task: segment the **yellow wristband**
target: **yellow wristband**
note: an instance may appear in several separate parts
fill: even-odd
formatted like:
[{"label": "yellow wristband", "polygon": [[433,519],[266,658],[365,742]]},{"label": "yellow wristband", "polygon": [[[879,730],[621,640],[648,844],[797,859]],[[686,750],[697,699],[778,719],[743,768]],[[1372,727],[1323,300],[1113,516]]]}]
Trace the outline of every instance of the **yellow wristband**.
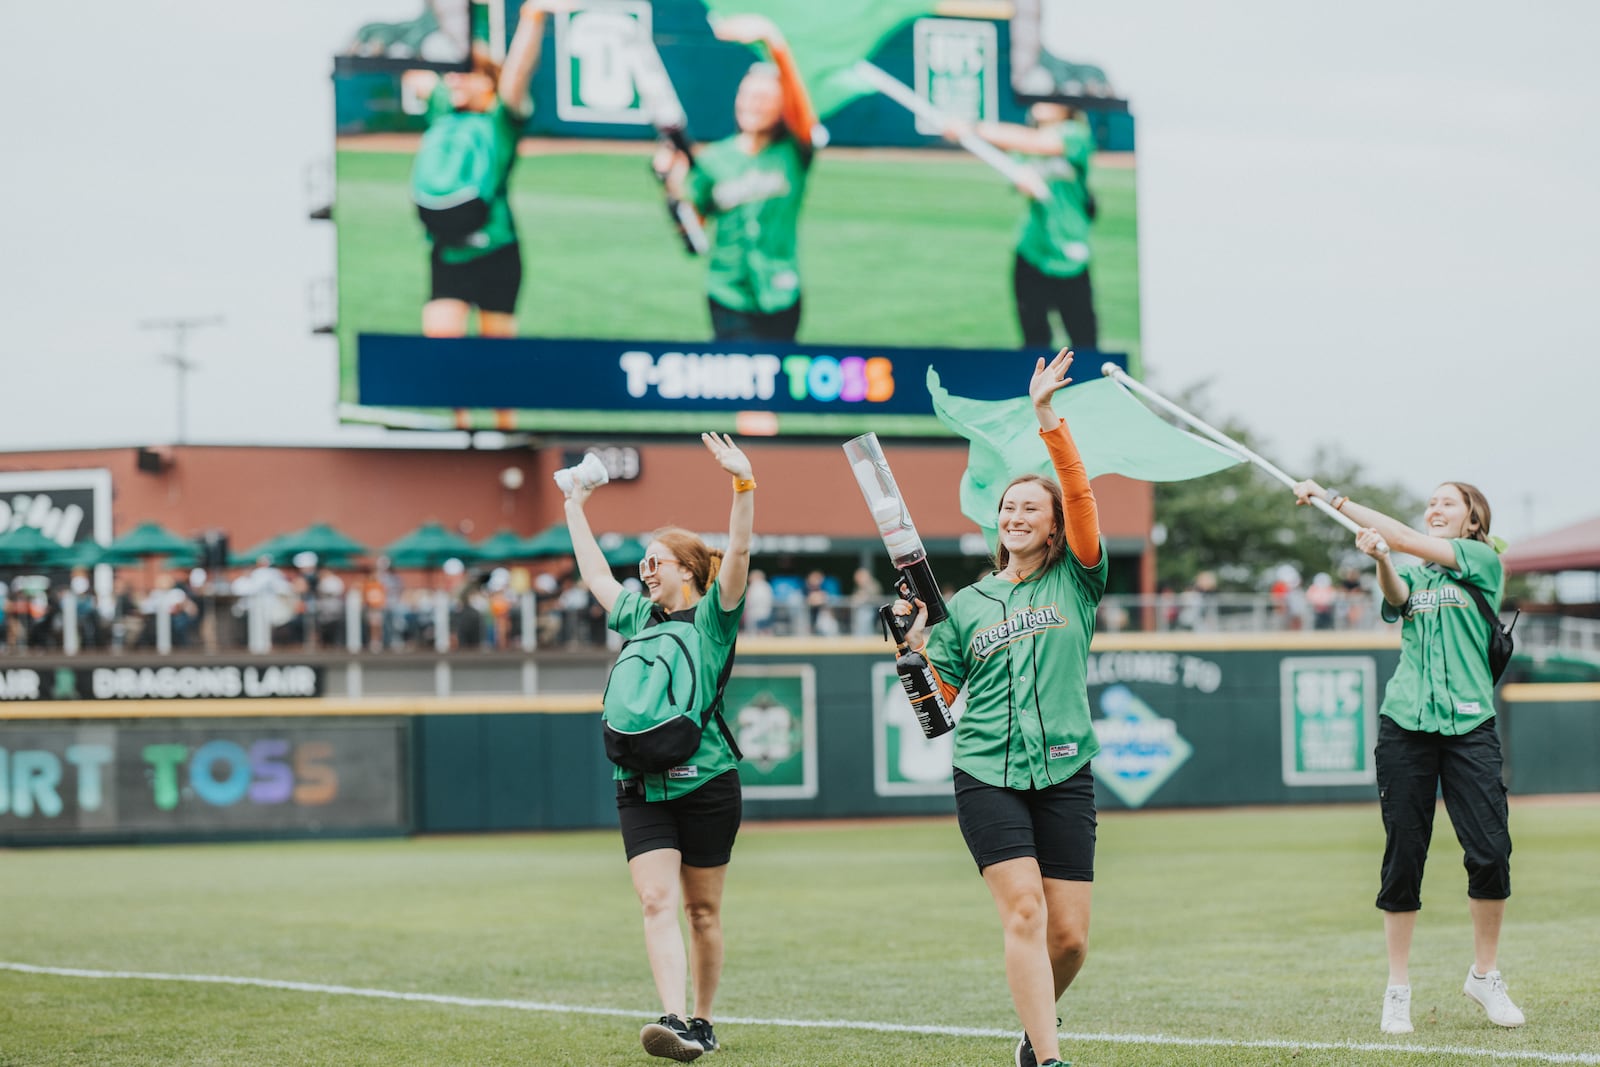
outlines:
[{"label": "yellow wristband", "polygon": [[740,478],[736,477],[732,479],[733,491],[737,494],[751,491],[757,488],[757,482],[752,478]]}]

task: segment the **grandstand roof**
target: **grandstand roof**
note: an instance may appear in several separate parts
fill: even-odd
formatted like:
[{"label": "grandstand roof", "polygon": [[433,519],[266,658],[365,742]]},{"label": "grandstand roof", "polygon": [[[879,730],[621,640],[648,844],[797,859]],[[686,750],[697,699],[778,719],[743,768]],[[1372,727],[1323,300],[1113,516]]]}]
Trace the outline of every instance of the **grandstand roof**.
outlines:
[{"label": "grandstand roof", "polygon": [[1507,573],[1552,572],[1575,570],[1600,570],[1600,516],[1518,542],[1506,551],[1502,561]]}]

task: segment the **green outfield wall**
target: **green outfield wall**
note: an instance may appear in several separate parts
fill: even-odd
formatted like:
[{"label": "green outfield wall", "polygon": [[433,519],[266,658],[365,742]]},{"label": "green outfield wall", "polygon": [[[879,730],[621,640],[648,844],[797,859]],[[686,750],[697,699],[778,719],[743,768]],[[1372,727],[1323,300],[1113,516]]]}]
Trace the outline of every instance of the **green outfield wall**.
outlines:
[{"label": "green outfield wall", "polygon": [[[222,675],[122,676],[119,684],[81,687],[104,698],[0,702],[0,845],[90,842],[564,829],[615,826],[614,790],[599,739],[599,685],[605,660],[533,664],[540,676],[584,688],[540,695],[244,697]],[[1088,696],[1102,751],[1094,761],[1099,803],[1105,810],[1370,801],[1376,796],[1372,752],[1382,688],[1398,659],[1395,635],[1286,634],[1242,637],[1113,635],[1096,638],[1088,665]],[[743,640],[727,696],[727,718],[746,756],[741,771],[748,819],[848,818],[952,813],[949,737],[928,742],[917,728],[882,642],[851,639],[805,641]],[[1600,684],[1515,684],[1502,687],[1499,721],[1513,794],[1600,792]],[[340,672],[331,666],[314,684],[289,669],[255,675],[254,692],[297,685],[319,695]],[[160,697],[177,686],[200,695],[208,684],[233,696]],[[31,691],[26,679],[6,676],[13,693]]]}]

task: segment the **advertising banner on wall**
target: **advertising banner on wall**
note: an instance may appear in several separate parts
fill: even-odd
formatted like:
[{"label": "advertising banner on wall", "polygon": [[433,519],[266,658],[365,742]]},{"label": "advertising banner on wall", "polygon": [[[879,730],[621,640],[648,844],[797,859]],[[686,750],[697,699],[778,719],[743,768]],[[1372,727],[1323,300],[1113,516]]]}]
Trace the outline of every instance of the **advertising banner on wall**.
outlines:
[{"label": "advertising banner on wall", "polygon": [[405,720],[390,718],[300,720],[178,720],[51,722],[0,722],[0,843],[42,839],[210,836],[244,832],[317,833],[327,831],[404,832],[408,827]]},{"label": "advertising banner on wall", "polygon": [[0,702],[304,698],[324,696],[324,669],[306,664],[207,664],[179,666],[105,667],[9,668],[0,671]]},{"label": "advertising banner on wall", "polygon": [[1288,785],[1356,785],[1376,783],[1375,752],[1378,701],[1375,662],[1368,656],[1287,657],[1280,665],[1281,689],[1283,780]]},{"label": "advertising banner on wall", "polygon": [[725,691],[725,715],[744,757],[739,769],[744,796],[755,799],[801,799],[815,797],[818,791],[815,671],[810,664],[735,667]]}]

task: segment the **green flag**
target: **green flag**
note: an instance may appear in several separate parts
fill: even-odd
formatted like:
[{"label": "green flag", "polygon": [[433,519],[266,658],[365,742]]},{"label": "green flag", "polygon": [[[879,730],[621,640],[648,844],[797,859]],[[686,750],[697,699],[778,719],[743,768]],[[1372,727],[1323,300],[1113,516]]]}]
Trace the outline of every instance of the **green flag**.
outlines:
[{"label": "green flag", "polygon": [[[1164,421],[1108,378],[1071,386],[1056,393],[1053,407],[1066,421],[1091,478],[1112,473],[1143,481],[1179,481],[1203,476],[1243,462],[1238,456]],[[998,401],[979,400],[951,395],[941,385],[936,371],[930,367],[926,381],[937,417],[954,432],[970,440],[969,461],[960,486],[960,509],[994,541],[1001,495],[1011,479],[1029,472],[1053,477],[1053,468],[1028,396]]]},{"label": "green flag", "polygon": [[763,15],[771,19],[783,33],[795,57],[820,119],[825,120],[856,98],[874,91],[850,72],[856,62],[870,58],[893,33],[913,18],[931,14],[938,5],[938,0],[878,0],[865,4],[844,4],[827,0],[704,0],[712,17],[745,13]]}]

